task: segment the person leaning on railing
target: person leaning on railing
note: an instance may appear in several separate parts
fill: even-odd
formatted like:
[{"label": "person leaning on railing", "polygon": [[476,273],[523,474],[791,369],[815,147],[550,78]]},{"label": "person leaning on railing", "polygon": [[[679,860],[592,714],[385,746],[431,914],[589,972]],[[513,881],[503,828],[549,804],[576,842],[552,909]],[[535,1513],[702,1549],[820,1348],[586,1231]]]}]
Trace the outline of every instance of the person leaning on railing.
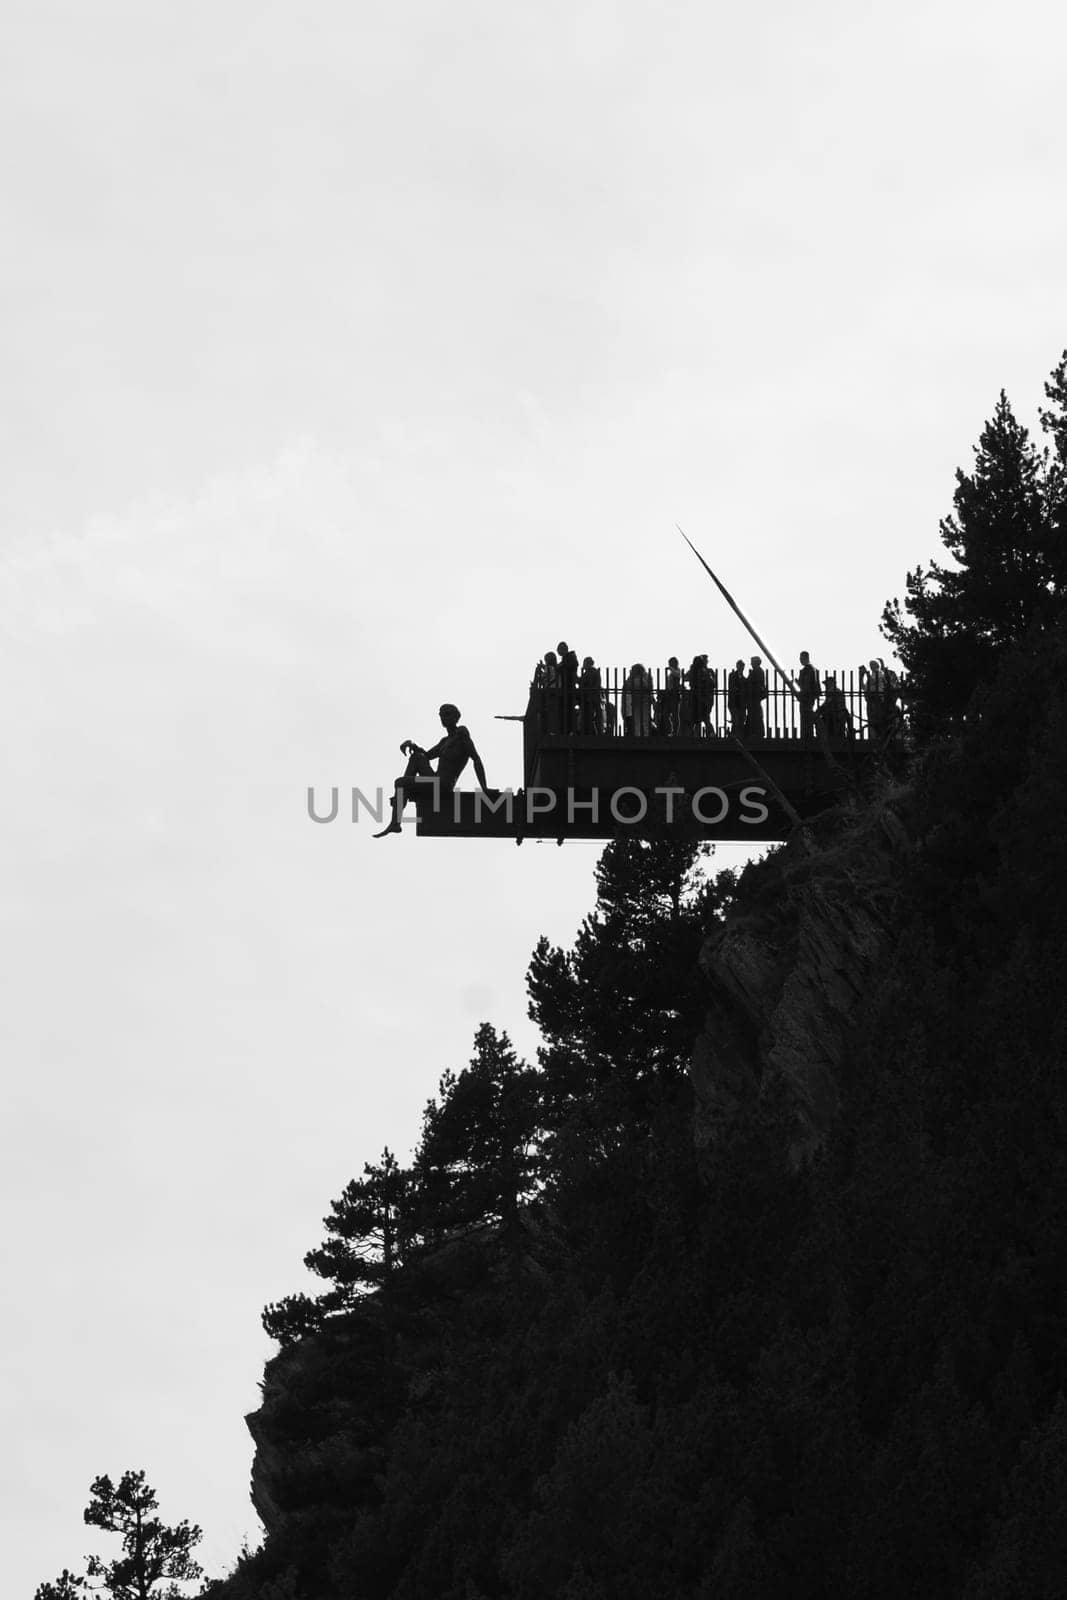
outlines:
[{"label": "person leaning on railing", "polygon": [[815,714],[815,722],[820,731],[830,740],[853,740],[855,735],[854,721],[842,689],[838,684],[834,674],[827,674],[824,678],[822,703]]}]

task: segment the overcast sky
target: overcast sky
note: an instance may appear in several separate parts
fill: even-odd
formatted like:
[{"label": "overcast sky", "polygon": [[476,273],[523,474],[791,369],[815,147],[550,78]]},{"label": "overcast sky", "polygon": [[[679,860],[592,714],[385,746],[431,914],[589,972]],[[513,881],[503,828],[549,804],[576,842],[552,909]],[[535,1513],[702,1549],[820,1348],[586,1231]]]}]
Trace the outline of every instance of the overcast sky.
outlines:
[{"label": "overcast sky", "polygon": [[7,0],[0,57],[3,324],[0,591],[6,701],[0,1026],[8,1088],[4,1133],[4,1591],[23,1596],[95,1546],[79,1517],[95,1474],[144,1466],[168,1516],[202,1522],[207,1571],[219,1575],[259,1528],[246,1496],[252,1448],[244,1425],[270,1345],[258,1326],[262,1305],[312,1283],[300,1267],[334,1195],[388,1144],[406,1158],[442,1069],[463,1067],[483,1018],[532,1049],[523,974],[539,934],[568,944],[591,903],[595,847],[371,839],[367,826],[310,824],[305,789],[389,782],[405,735],[429,743],[442,698],[458,702],[497,786],[521,780],[519,732],[493,715],[522,710],[533,661],[562,636],[606,664],[751,651],[673,529],[680,521],[790,664],[803,646],[830,668],[880,654],[876,619],[909,567],[937,552],[937,524],[1002,385],[1028,423],[1067,338],[1065,25],[1059,3],[574,4],[398,4]]}]

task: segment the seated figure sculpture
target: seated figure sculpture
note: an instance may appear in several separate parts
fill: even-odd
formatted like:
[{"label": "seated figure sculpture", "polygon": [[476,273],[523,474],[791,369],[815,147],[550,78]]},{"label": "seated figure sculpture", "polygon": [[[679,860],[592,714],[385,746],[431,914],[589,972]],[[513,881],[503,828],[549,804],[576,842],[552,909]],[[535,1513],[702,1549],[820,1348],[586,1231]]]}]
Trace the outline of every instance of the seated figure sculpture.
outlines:
[{"label": "seated figure sculpture", "polygon": [[[440,806],[442,796],[451,794],[468,762],[472,762],[478,783],[483,791],[487,788],[484,766],[466,727],[460,724],[460,712],[456,706],[446,702],[438,710],[446,735],[427,751],[410,740],[402,741],[400,749],[408,758],[404,773],[396,780],[389,824],[373,837],[378,838],[401,831],[401,820],[405,804],[418,793],[416,785],[421,782],[431,782],[435,785],[434,804]],[[437,772],[430,764],[435,757],[438,761]]]}]

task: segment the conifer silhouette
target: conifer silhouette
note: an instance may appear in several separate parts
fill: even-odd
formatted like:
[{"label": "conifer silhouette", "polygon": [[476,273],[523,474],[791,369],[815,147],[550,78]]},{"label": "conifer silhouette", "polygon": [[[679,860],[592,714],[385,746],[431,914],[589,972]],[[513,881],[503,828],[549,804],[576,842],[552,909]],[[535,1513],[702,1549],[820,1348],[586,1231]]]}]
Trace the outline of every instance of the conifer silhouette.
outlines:
[{"label": "conifer silhouette", "polygon": [[203,1572],[191,1553],[202,1537],[201,1529],[185,1520],[174,1526],[165,1525],[156,1514],[158,1503],[155,1491],[148,1485],[144,1471],[126,1470],[117,1485],[105,1474],[95,1479],[90,1488],[90,1502],[83,1513],[86,1524],[121,1536],[122,1554],[108,1561],[94,1555],[87,1558],[86,1576],[76,1576],[65,1569],[56,1582],[40,1585],[34,1600],[82,1600],[87,1595],[104,1593],[113,1600],[182,1600],[185,1591],[178,1586],[202,1578]]},{"label": "conifer silhouette", "polygon": [[907,573],[905,599],[894,598],[884,606],[881,630],[903,664],[919,726],[939,725],[963,712],[978,684],[989,682],[1003,650],[1048,614],[1049,603],[1067,593],[1067,553],[1062,532],[1049,518],[1047,455],[1038,450],[1014,415],[1006,394],[1001,391],[993,416],[982,430],[971,474],[958,470],[953,513],[940,523],[941,540],[954,564],[948,567],[935,562]]}]

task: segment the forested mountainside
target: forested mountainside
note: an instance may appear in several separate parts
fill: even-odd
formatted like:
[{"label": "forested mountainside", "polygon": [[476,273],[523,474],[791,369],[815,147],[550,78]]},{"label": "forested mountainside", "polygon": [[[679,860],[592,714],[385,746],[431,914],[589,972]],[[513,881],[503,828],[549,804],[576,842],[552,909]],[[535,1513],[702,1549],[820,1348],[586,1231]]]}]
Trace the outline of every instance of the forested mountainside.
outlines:
[{"label": "forested mountainside", "polygon": [[[925,743],[888,757],[846,804],[734,879],[688,845],[617,840],[602,855],[596,906],[569,952],[539,944],[529,970],[530,1007],[545,1044],[536,1066],[518,1061],[505,1035],[483,1025],[469,1067],[442,1079],[410,1170],[386,1152],[330,1206],[325,1241],[307,1257],[325,1289],[268,1308],[264,1321],[280,1343],[250,1425],[256,1444],[252,1494],[267,1530],[264,1545],[209,1591],[216,1600],[687,1600],[913,1595],[1030,1600],[1062,1595],[1067,1557],[1067,1162],[1067,666],[1062,479],[997,478],[991,467],[1029,448],[998,411],[973,478],[963,478],[944,540],[976,582],[935,616],[928,574],[909,577],[910,636],[900,607],[886,615],[930,723]],[[1005,495],[1026,518],[1042,495],[1039,531],[991,564],[977,533],[1005,523]],[[983,584],[1006,617],[1001,633],[974,608]],[[1033,550],[1025,599],[1011,586]],[[994,497],[975,510],[975,482]]]},{"label": "forested mountainside", "polygon": [[325,1308],[295,1301],[267,1316],[284,1341],[251,1424],[257,1444],[254,1490],[268,1539],[216,1593],[221,1596],[516,1600],[904,1594],[1032,1597],[1062,1593],[1067,1447],[1067,1187],[1064,1156],[1067,933],[1067,630],[1060,626],[1010,656],[971,729],[944,748],[744,873],[700,882],[687,848],[617,842],[604,852],[598,904],[570,953],[539,947],[530,969],[531,1004],[546,1041],[542,1064],[528,1071],[488,1027],[480,1032],[474,1062],[430,1104],[414,1171],[372,1169],[335,1204],[327,1225]]}]

